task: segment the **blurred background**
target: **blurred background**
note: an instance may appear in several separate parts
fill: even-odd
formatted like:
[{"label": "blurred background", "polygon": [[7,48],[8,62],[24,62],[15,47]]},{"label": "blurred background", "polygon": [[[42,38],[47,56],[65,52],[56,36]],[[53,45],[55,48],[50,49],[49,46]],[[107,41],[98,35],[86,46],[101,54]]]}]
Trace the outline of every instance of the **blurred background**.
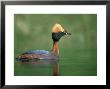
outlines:
[{"label": "blurred background", "polygon": [[[59,41],[60,55],[59,63],[60,67],[60,75],[63,76],[96,76],[97,74],[97,15],[95,14],[15,14],[14,17],[14,51],[15,57],[20,54],[29,50],[50,50],[52,49],[53,43],[51,35],[52,26],[57,23],[61,24],[64,29],[65,29],[73,35],[69,36],[65,36]],[[15,60],[14,63],[14,75],[17,76],[51,76],[52,74],[52,68],[49,64],[44,67],[44,66],[37,66],[24,65],[20,63]]]}]

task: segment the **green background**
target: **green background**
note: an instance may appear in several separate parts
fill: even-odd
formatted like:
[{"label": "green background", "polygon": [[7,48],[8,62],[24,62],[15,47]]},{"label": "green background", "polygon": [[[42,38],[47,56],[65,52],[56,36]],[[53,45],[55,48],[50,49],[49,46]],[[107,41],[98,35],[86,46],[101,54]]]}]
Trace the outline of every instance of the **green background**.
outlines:
[{"label": "green background", "polygon": [[[97,74],[97,15],[95,14],[15,14],[14,17],[14,51],[15,57],[24,52],[30,50],[38,50],[36,49],[45,50],[51,50],[53,45],[53,43],[51,35],[52,26],[56,23],[58,23],[62,25],[62,27],[72,34],[71,36],[65,36],[61,38],[59,42],[60,54],[59,64],[60,66],[60,75],[63,76],[96,76]],[[14,75],[17,76],[51,76],[52,74],[52,68],[50,64],[43,66],[38,66],[26,64],[23,64],[15,60],[14,63]]]}]

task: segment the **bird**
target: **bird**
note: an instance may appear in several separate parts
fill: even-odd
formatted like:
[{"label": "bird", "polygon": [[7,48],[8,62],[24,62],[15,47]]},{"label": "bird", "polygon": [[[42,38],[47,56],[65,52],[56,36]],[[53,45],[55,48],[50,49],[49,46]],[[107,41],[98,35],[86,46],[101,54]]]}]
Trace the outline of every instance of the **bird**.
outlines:
[{"label": "bird", "polygon": [[23,53],[17,56],[16,59],[17,61],[26,62],[31,62],[32,61],[37,62],[37,60],[50,60],[54,62],[52,62],[53,64],[53,75],[59,75],[59,66],[57,62],[58,60],[59,62],[59,48],[58,43],[61,37],[65,36],[66,35],[71,35],[71,33],[68,33],[67,30],[64,29],[61,24],[57,23],[53,25],[52,30],[52,34],[53,46],[51,50],[50,51],[42,50],[30,50]]}]

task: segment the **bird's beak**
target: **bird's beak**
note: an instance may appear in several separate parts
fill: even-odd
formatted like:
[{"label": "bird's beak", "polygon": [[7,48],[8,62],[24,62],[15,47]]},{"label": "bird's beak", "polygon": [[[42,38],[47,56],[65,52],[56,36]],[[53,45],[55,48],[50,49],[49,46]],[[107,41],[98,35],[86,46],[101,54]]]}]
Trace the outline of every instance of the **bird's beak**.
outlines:
[{"label": "bird's beak", "polygon": [[65,32],[64,30],[65,35],[71,35],[71,33],[70,33],[65,30]]}]

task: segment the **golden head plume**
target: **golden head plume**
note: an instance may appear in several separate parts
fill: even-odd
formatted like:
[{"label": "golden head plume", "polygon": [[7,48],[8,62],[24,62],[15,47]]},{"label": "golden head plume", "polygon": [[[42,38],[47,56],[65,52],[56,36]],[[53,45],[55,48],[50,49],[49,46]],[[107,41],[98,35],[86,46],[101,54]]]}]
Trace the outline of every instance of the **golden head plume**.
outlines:
[{"label": "golden head plume", "polygon": [[54,33],[60,32],[64,32],[64,31],[63,27],[59,24],[55,24],[52,29],[52,32],[56,32]]}]

